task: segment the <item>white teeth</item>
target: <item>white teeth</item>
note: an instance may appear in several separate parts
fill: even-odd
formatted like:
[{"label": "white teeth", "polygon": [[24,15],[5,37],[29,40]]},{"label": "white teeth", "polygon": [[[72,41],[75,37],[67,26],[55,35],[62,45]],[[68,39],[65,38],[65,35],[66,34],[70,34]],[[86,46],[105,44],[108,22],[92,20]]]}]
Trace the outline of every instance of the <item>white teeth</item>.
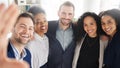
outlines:
[{"label": "white teeth", "polygon": [[106,29],[107,32],[111,30],[109,27],[108,29]]},{"label": "white teeth", "polygon": [[21,35],[22,37],[26,38],[30,37],[27,35]]},{"label": "white teeth", "polygon": [[93,31],[91,30],[87,31],[90,33]]},{"label": "white teeth", "polygon": [[42,27],[40,28],[42,29],[46,29],[46,27],[44,26]]}]

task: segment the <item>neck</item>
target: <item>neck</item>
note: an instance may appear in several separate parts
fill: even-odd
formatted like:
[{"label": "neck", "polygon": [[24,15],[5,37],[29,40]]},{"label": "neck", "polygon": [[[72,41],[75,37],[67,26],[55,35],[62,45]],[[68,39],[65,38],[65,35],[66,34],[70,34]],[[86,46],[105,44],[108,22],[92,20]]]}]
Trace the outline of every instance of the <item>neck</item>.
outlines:
[{"label": "neck", "polygon": [[44,33],[36,32],[39,36],[43,37],[44,35]]},{"label": "neck", "polygon": [[61,23],[59,24],[60,28],[62,28],[64,30],[68,29],[70,26],[70,24],[66,25],[65,25]]},{"label": "neck", "polygon": [[10,41],[14,47],[18,50],[21,55],[24,48],[25,45],[19,43],[14,39],[10,39]]},{"label": "neck", "polygon": [[114,31],[113,34],[110,35],[111,38],[113,38],[113,37],[117,31]]},{"label": "neck", "polygon": [[97,34],[93,35],[89,36],[89,37],[93,38],[97,37]]}]

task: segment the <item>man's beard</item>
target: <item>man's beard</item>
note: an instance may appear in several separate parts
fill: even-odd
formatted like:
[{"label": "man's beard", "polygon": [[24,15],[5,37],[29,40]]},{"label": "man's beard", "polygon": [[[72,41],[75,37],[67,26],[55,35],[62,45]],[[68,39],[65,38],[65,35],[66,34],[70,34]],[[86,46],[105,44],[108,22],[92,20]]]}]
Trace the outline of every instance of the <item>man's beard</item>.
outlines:
[{"label": "man's beard", "polygon": [[19,38],[15,38],[16,42],[20,43],[21,44],[25,45],[31,40],[26,41],[28,42],[24,42]]},{"label": "man's beard", "polygon": [[63,21],[65,19],[61,19],[60,22],[62,25],[66,26],[70,25],[70,21],[71,23],[70,19],[68,23],[67,23]]}]

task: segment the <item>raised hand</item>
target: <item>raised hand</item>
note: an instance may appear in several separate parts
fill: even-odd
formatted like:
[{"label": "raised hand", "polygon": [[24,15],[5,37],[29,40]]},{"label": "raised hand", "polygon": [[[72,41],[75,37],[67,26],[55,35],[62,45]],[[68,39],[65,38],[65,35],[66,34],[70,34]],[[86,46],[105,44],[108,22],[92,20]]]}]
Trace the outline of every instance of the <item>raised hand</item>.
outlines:
[{"label": "raised hand", "polygon": [[7,55],[7,50],[8,40],[7,36],[10,31],[14,25],[14,24],[16,21],[17,17],[19,14],[17,5],[13,4],[12,4],[7,8],[6,9],[4,4],[0,4],[0,68],[29,68],[29,66],[25,61],[21,61],[13,59],[8,58]]}]

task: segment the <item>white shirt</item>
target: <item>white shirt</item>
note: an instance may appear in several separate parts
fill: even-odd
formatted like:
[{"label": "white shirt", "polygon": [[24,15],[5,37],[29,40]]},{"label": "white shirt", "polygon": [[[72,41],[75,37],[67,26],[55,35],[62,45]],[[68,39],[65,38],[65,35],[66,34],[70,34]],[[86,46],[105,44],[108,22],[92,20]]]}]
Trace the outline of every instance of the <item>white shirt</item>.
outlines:
[{"label": "white shirt", "polygon": [[42,37],[36,33],[34,33],[34,40],[30,41],[27,46],[27,47],[30,51],[32,56],[31,60],[32,66],[32,68],[39,68],[47,62],[48,57],[49,45],[48,38],[45,34],[44,37]]},{"label": "white shirt", "polygon": [[14,53],[16,59],[19,60],[23,60],[23,58],[25,58],[27,54],[25,49],[22,50],[22,54],[19,53],[18,49],[14,47],[12,43],[10,43]]}]

